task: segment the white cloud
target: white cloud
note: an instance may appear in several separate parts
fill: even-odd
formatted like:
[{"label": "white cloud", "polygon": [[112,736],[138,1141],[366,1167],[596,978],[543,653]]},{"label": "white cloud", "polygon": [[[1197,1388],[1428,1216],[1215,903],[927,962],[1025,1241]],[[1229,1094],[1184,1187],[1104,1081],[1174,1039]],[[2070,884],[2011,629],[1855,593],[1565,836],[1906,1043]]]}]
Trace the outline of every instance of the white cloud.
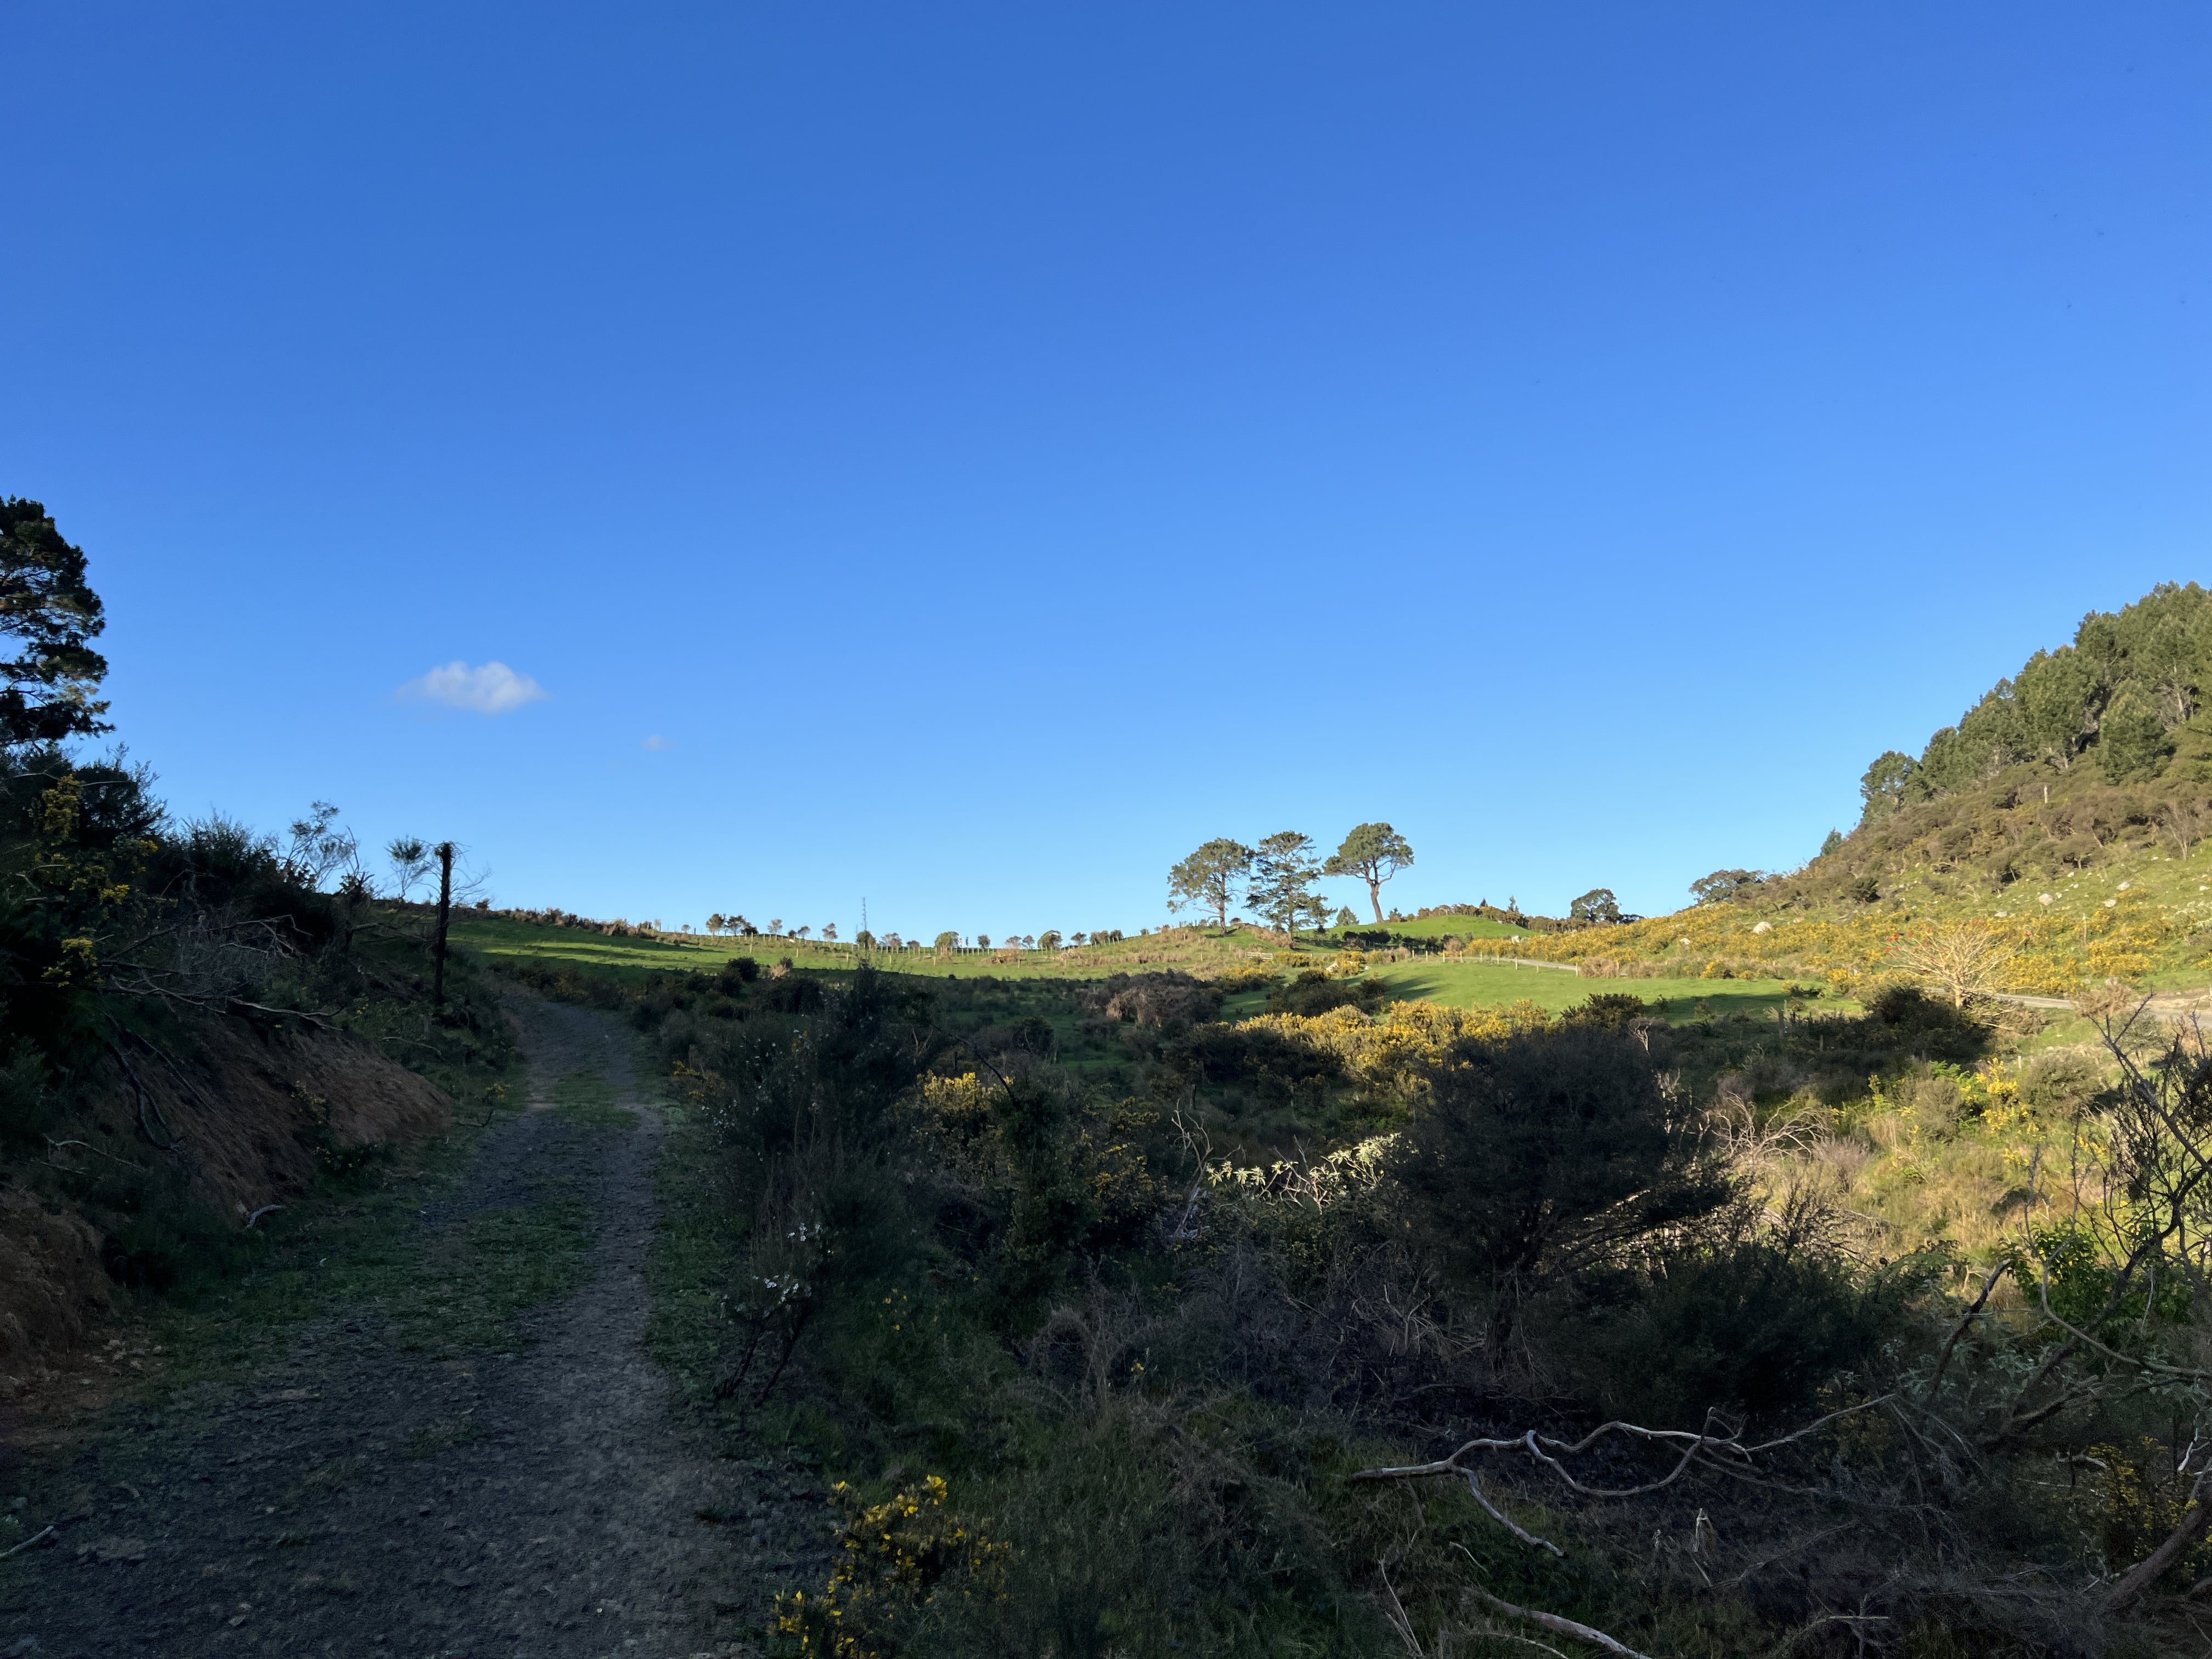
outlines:
[{"label": "white cloud", "polygon": [[401,696],[423,699],[492,716],[503,714],[550,695],[529,675],[520,673],[501,662],[492,660],[475,668],[459,659],[434,669],[401,687]]},{"label": "white cloud", "polygon": [[659,751],[672,749],[674,744],[657,734],[650,736],[644,739],[641,746],[647,750]]}]

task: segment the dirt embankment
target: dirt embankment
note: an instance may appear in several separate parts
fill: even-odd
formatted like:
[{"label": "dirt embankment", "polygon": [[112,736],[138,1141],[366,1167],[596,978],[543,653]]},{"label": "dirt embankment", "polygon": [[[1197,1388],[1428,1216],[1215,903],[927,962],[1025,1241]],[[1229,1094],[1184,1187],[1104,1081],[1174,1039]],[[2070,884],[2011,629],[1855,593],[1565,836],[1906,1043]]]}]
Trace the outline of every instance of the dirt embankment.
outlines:
[{"label": "dirt embankment", "polygon": [[363,1146],[417,1139],[451,1126],[453,1104],[437,1087],[365,1044],[336,1034],[275,1035],[219,1020],[194,1028],[184,1042],[123,1041],[88,1108],[48,1132],[40,1158],[0,1173],[0,1401],[24,1407],[104,1326],[113,1286],[133,1277],[130,1255],[100,1221],[97,1194],[120,1183],[178,1193],[243,1229],[258,1212],[302,1195],[315,1179],[319,1158]]}]

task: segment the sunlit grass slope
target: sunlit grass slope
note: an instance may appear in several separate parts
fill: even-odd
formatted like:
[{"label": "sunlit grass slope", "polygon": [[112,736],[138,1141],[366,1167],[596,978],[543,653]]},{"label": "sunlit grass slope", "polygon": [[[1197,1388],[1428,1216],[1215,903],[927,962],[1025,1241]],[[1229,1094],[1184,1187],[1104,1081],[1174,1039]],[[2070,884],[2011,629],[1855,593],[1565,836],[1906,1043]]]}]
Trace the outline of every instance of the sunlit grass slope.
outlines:
[{"label": "sunlit grass slope", "polygon": [[[1379,930],[1409,938],[1437,939],[1452,936],[1467,939],[1509,939],[1524,936],[1529,930],[1511,926],[1486,916],[1442,915],[1408,920],[1388,921],[1379,925]],[[1377,932],[1377,924],[1362,921],[1352,931]]]},{"label": "sunlit grass slope", "polygon": [[[878,965],[896,973],[927,977],[987,975],[1020,982],[1095,979],[1115,973],[1176,969],[1209,978],[1228,969],[1264,966],[1285,975],[1330,964],[1338,952],[1306,937],[1295,952],[1248,927],[1217,936],[1211,929],[1177,928],[1107,945],[1057,951],[971,952],[948,957],[916,951],[877,952]],[[1648,1000],[1665,1000],[1668,1018],[1680,1020],[1740,1012],[1768,1014],[1782,1001],[1786,982],[1779,979],[1701,980],[1678,976],[1613,987],[1565,971],[1476,959],[1420,957],[1408,961],[1378,963],[1368,969],[1397,996],[1464,1008],[1528,1001],[1554,1012],[1578,1005],[1597,990],[1631,989]],[[501,917],[456,917],[453,937],[490,957],[524,957],[628,975],[652,971],[714,972],[724,961],[743,955],[767,963],[789,957],[794,967],[818,972],[850,971],[858,959],[853,948],[782,939],[723,939],[698,937],[611,937],[584,929],[520,922]],[[1257,1012],[1265,997],[1260,988],[1231,998],[1231,1018]],[[1400,932],[1425,925],[1397,924]]]},{"label": "sunlit grass slope", "polygon": [[1779,979],[1741,979],[1716,981],[1687,977],[1642,979],[1625,983],[1607,983],[1550,969],[1528,968],[1480,960],[1425,957],[1370,969],[1396,996],[1460,1007],[1493,1006],[1525,1000],[1554,1013],[1584,1003],[1595,992],[1628,992],[1651,1002],[1664,1001],[1666,1017],[1676,1021],[1742,1013],[1770,1015],[1784,1002],[1789,981]]},{"label": "sunlit grass slope", "polygon": [[1649,980],[1812,977],[1841,994],[1858,994],[1898,967],[1898,951],[1919,929],[1966,920],[1986,924],[2014,949],[2002,989],[2062,997],[2109,979],[2148,988],[2202,988],[2212,976],[2212,853],[2196,851],[2186,863],[2169,853],[2117,851],[2107,865],[2075,875],[1986,889],[1943,880],[1933,872],[1899,877],[1868,902],[1826,898],[1794,878],[1783,878],[1745,901],[1701,905],[1646,921],[1510,941],[1473,939],[1470,954],[1516,955],[1581,966],[1595,975]]},{"label": "sunlit grass slope", "polygon": [[[788,959],[795,968],[821,971],[850,970],[859,959],[854,945],[762,935],[726,938],[699,935],[610,936],[595,931],[463,913],[454,918],[453,937],[490,957],[524,956],[617,969],[713,972],[726,960],[745,955],[765,964]],[[1220,935],[1211,928],[1175,927],[1107,944],[1054,951],[970,950],[944,957],[928,950],[876,951],[877,965],[899,973],[930,976],[988,975],[1019,979],[1091,979],[1119,973],[1175,969],[1204,976],[1283,955],[1279,942],[1247,927]]]}]

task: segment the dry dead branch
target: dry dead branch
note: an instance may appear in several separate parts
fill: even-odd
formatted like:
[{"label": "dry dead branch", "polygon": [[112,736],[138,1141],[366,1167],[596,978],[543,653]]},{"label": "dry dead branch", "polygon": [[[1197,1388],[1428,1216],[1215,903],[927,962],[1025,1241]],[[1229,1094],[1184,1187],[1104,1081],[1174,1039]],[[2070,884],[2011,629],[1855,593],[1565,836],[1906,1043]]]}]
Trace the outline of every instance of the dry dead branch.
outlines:
[{"label": "dry dead branch", "polygon": [[1476,1600],[1494,1611],[1537,1626],[1552,1632],[1632,1659],[1648,1659],[1645,1656],[1601,1631],[1565,1617],[1512,1604],[1476,1586],[1470,1592]]},{"label": "dry dead branch", "polygon": [[[1356,1482],[1455,1475],[1471,1478],[1470,1460],[1487,1452],[1522,1451],[1577,1494],[1595,1498],[1620,1499],[1646,1495],[1673,1485],[1697,1464],[1737,1479],[1755,1479],[1755,1458],[1802,1440],[1838,1419],[1887,1404],[1893,1396],[1886,1395],[1826,1414],[1789,1434],[1749,1446],[1742,1443],[1741,1429],[1717,1434],[1711,1425],[1699,1431],[1656,1430],[1618,1420],[1607,1422],[1571,1443],[1530,1431],[1514,1437],[1480,1437],[1468,1441],[1445,1458],[1421,1465],[1376,1468],[1355,1473],[1348,1479]],[[1617,1434],[1680,1451],[1672,1470],[1656,1480],[1626,1488],[1593,1487],[1577,1478],[1561,1460],[1583,1454],[1600,1442]]]}]

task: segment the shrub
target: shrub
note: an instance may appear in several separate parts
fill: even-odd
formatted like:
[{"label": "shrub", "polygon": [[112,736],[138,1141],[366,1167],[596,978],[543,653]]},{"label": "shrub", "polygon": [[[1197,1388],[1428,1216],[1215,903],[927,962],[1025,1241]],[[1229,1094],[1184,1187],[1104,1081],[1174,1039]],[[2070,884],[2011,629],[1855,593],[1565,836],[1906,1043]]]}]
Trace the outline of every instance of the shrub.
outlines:
[{"label": "shrub", "polygon": [[1407,1224],[1456,1285],[1489,1303],[1494,1352],[1511,1331],[1516,1297],[1559,1273],[1602,1261],[1658,1229],[1712,1212],[1734,1192],[1711,1156],[1697,1118],[1661,1088],[1650,1056],[1632,1037],[1599,1026],[1565,1025],[1455,1045],[1429,1077],[1429,1101],[1416,1112],[1391,1160],[1389,1174],[1406,1200]]},{"label": "shrub", "polygon": [[1712,1409],[1769,1422],[1813,1407],[1822,1389],[1860,1364],[1898,1328],[1904,1316],[1905,1274],[1863,1279],[1844,1262],[1791,1239],[1739,1238],[1669,1254],[1651,1267],[1591,1275],[1558,1352],[1580,1365],[1594,1395],[1606,1410],[1650,1425],[1696,1428]]},{"label": "shrub", "polygon": [[1270,991],[1266,1009],[1271,1014],[1287,1013],[1311,1018],[1337,1007],[1352,1006],[1372,1013],[1388,996],[1387,988],[1378,980],[1333,980],[1324,971],[1310,969],[1301,973],[1288,984]]},{"label": "shrub", "polygon": [[842,1480],[833,1490],[849,1513],[840,1532],[841,1557],[825,1589],[811,1599],[799,1590],[777,1598],[774,1630],[796,1639],[799,1655],[813,1659],[872,1659],[897,1652],[924,1609],[940,1595],[1004,1600],[1010,1547],[947,1508],[945,1480],[933,1474],[914,1492],[901,1491],[884,1502],[862,1507]]}]

